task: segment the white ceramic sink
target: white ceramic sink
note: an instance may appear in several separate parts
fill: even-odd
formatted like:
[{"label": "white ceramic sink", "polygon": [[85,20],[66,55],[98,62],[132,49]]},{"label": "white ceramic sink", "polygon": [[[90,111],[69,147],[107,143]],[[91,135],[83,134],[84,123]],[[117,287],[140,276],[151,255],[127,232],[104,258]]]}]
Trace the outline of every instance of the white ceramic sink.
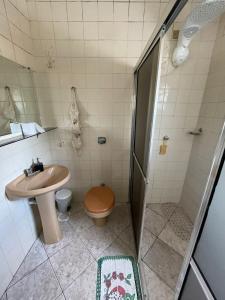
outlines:
[{"label": "white ceramic sink", "polygon": [[62,236],[59,226],[55,206],[55,191],[61,187],[70,180],[70,173],[67,167],[56,165],[45,166],[44,171],[32,176],[26,177],[24,174],[19,176],[8,184],[7,185],[5,190],[6,194],[9,199],[28,198],[35,197],[39,210],[41,218],[43,229],[44,237],[46,244],[51,244],[56,242],[60,240]]}]

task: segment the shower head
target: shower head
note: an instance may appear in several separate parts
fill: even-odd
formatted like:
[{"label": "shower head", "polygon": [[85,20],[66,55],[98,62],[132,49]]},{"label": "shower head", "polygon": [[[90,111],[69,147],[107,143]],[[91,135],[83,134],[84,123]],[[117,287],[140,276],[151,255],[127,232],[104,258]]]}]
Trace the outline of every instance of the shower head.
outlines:
[{"label": "shower head", "polygon": [[223,0],[206,0],[199,5],[194,8],[187,19],[188,23],[190,24],[192,23],[201,25],[202,24],[207,23],[211,21],[222,14],[225,7],[225,1]]},{"label": "shower head", "polygon": [[204,1],[193,9],[187,18],[183,27],[179,34],[177,46],[174,51],[172,61],[174,66],[178,66],[184,62],[188,58],[189,52],[188,46],[196,33],[204,26],[218,17],[225,12],[225,0],[207,0]]}]

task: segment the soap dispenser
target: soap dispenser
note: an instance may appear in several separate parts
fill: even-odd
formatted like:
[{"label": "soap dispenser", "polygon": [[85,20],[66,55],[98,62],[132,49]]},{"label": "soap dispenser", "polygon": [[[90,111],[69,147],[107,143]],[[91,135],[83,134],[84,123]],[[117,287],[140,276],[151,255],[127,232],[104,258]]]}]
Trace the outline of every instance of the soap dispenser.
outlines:
[{"label": "soap dispenser", "polygon": [[36,170],[36,164],[35,164],[33,159],[32,158],[32,163],[30,168],[32,172],[35,172]]},{"label": "soap dispenser", "polygon": [[37,158],[37,162],[36,165],[37,171],[41,171],[40,172],[44,171],[44,167],[42,162],[39,161],[39,158]]}]

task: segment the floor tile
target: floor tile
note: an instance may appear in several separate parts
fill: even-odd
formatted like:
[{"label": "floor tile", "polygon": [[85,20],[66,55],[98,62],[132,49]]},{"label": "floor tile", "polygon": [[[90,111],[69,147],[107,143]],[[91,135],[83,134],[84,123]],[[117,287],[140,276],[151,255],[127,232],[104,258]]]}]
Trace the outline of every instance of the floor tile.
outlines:
[{"label": "floor tile", "polygon": [[3,295],[2,296],[0,299],[1,300],[7,300],[6,293]]},{"label": "floor tile", "polygon": [[153,244],[156,238],[150,231],[145,228],[143,230],[143,234],[141,248],[141,256],[144,257],[147,252]]},{"label": "floor tile", "polygon": [[166,243],[181,255],[184,256],[185,256],[186,250],[187,249],[191,234],[192,233],[182,230],[174,230],[174,227],[169,221],[166,226],[163,230],[159,236],[160,239]]},{"label": "floor tile", "polygon": [[94,261],[91,255],[84,246],[79,237],[76,241],[71,243],[59,251],[50,258],[50,261],[58,279],[62,288],[64,289],[85,270],[90,263]]},{"label": "floor tile", "polygon": [[111,256],[124,255],[131,256],[135,257],[135,253],[122,241],[118,238],[115,240],[114,240],[112,244],[107,248],[103,251],[99,257],[99,258],[105,256]]},{"label": "floor tile", "polygon": [[142,270],[145,281],[146,286],[148,295],[148,300],[173,300],[174,298],[174,292],[150,269],[143,263],[142,264]]},{"label": "floor tile", "polygon": [[134,237],[133,230],[132,226],[128,226],[125,230],[118,235],[118,236],[131,250],[135,253],[136,253],[136,249]]},{"label": "floor tile", "polygon": [[22,300],[20,299],[27,300],[31,299],[34,300],[45,300],[54,299],[62,293],[62,291],[56,278],[54,273],[48,260],[45,262],[14,285],[7,290],[7,296],[8,300]]},{"label": "floor tile", "polygon": [[[73,229],[71,225],[67,222],[62,222],[64,223],[60,223],[60,227],[62,232],[63,238],[59,242],[52,244],[48,245],[43,242],[44,247],[49,257],[53,255],[59,251],[61,249],[67,245],[71,242],[72,242],[75,237],[75,234]],[[42,235],[42,239],[43,241],[43,237]]]},{"label": "floor tile", "polygon": [[147,204],[147,207],[150,208],[150,209],[163,217],[168,220],[171,216],[175,210],[177,206],[173,203],[150,203],[152,204]]},{"label": "floor tile", "polygon": [[119,205],[115,207],[112,213],[108,218],[107,228],[108,226],[114,233],[118,235],[119,234],[129,225],[130,225],[131,219],[129,206],[127,205]]},{"label": "floor tile", "polygon": [[93,226],[93,222],[91,218],[85,213],[84,209],[81,209],[83,210],[77,212],[71,213],[69,221],[69,223],[72,227],[74,231],[74,234],[77,236],[81,234],[83,230],[84,230]]},{"label": "floor tile", "polygon": [[149,250],[144,258],[144,262],[155,272],[156,272],[163,281],[169,286],[173,289],[175,288],[178,276],[181,268],[182,262],[183,260],[181,256],[165,243],[158,239],[154,242],[154,243],[151,249]]},{"label": "floor tile", "polygon": [[19,280],[29,273],[46,260],[48,259],[48,258],[45,251],[41,241],[39,240],[41,239],[37,239],[33,245],[25,258],[14,276],[10,284],[10,286],[14,284]]},{"label": "floor tile", "polygon": [[170,219],[170,225],[173,229],[173,231],[177,233],[181,237],[184,232],[184,240],[186,232],[191,232],[193,228],[193,224],[192,223],[185,213],[182,208],[177,208],[173,214]]},{"label": "floor tile", "polygon": [[62,294],[60,296],[55,299],[56,300],[66,300],[65,296]]},{"label": "floor tile", "polygon": [[98,227],[94,225],[90,228],[89,228],[82,232],[82,237],[81,235],[82,240],[87,248],[92,254],[96,259],[100,256],[103,251],[112,243],[112,241],[116,239],[116,235],[107,227],[106,226],[100,227]]},{"label": "floor tile", "polygon": [[157,236],[160,234],[166,223],[166,219],[147,208],[145,211],[145,217],[144,226],[155,235]]},{"label": "floor tile", "polygon": [[97,268],[97,264],[98,263],[94,262],[64,291],[64,295],[65,293],[66,300],[76,300],[80,299],[85,300],[95,300],[96,298],[96,288]]},{"label": "floor tile", "polygon": [[70,211],[68,212],[71,214],[73,214],[80,211],[84,209],[84,203],[79,201],[72,201],[72,205],[71,205],[72,207]]}]

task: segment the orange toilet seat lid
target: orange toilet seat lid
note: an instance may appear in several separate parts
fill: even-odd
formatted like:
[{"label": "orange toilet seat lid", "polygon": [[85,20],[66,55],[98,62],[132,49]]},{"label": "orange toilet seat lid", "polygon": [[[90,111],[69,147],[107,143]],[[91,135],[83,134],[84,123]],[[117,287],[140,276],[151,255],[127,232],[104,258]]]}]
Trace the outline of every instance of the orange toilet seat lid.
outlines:
[{"label": "orange toilet seat lid", "polygon": [[109,187],[105,186],[97,186],[99,187],[94,187],[90,189],[87,193],[85,197],[85,202],[84,200],[85,207],[89,212],[96,213],[102,213],[107,211],[113,208],[115,203],[115,197],[113,192]]}]

